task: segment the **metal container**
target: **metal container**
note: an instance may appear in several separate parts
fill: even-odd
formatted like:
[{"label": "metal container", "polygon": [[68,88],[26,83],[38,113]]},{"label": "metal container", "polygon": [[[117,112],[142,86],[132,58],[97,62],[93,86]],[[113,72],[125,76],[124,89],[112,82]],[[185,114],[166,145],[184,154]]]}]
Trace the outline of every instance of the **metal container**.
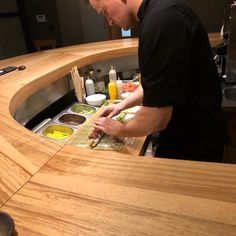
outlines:
[{"label": "metal container", "polygon": [[65,140],[69,138],[74,132],[75,131],[71,128],[63,125],[53,124],[54,125],[49,125],[49,126],[42,130],[42,135],[49,138],[57,140]]},{"label": "metal container", "polygon": [[92,106],[84,104],[80,104],[78,103],[74,105],[70,108],[71,111],[87,117],[91,116],[92,115],[96,112],[96,108]]},{"label": "metal container", "polygon": [[19,106],[14,115],[14,119],[24,126],[32,119],[41,112],[55,102],[71,91],[73,89],[71,85],[70,86],[70,82],[69,75],[58,80],[51,84],[47,87],[39,90],[30,96]]},{"label": "metal container", "polygon": [[86,120],[86,118],[85,117],[80,115],[74,114],[72,114],[66,113],[62,115],[58,118],[58,122],[64,123],[68,125],[74,126],[78,126],[85,122]]}]

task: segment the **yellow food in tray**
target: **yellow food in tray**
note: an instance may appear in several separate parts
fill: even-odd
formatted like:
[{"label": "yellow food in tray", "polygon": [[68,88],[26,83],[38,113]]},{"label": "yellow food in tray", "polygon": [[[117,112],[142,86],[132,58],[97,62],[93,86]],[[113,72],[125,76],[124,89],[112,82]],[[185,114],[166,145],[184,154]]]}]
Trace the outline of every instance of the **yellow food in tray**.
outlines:
[{"label": "yellow food in tray", "polygon": [[47,132],[46,137],[48,137],[61,140],[61,139],[65,139],[69,137],[71,135],[69,133],[65,133],[58,131],[53,131],[52,133],[48,133]]},{"label": "yellow food in tray", "polygon": [[45,128],[42,132],[43,135],[47,137],[59,140],[63,140],[67,138],[72,135],[73,131],[74,133],[73,129],[65,126],[59,125],[52,125],[48,126],[46,129]]}]

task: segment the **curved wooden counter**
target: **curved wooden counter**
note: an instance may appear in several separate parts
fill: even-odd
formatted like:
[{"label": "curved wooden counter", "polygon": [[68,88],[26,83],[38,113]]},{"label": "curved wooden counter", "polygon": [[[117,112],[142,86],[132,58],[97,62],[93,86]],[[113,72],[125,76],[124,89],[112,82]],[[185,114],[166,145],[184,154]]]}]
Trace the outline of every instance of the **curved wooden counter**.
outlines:
[{"label": "curved wooden counter", "polygon": [[111,58],[133,54],[137,53],[137,40],[131,39],[74,46],[26,55],[6,60],[0,62],[0,68],[11,65],[17,66],[24,64],[27,68],[23,71],[15,71],[0,77],[0,143],[1,147],[0,156],[0,210],[6,211],[14,218],[18,235],[138,235],[236,235],[236,166],[232,165],[173,160],[154,158],[137,158],[131,155],[90,150],[82,150],[72,146],[59,144],[45,139],[29,131],[16,122],[12,117],[18,106],[30,95],[68,73],[74,65],[81,67],[91,63]]},{"label": "curved wooden counter", "polygon": [[[40,89],[46,87],[58,79],[70,73],[71,68],[76,65],[79,68],[91,63],[116,57],[135,54],[137,51],[137,40],[130,40],[120,41],[118,40],[110,43],[104,42],[98,44],[94,43],[85,45],[80,45],[64,48],[34,53],[0,61],[0,69],[12,65],[16,66],[25,65],[26,69],[22,71],[17,70],[5,75],[1,76],[0,81],[0,122],[0,134],[5,140],[9,142],[33,164],[37,171],[54,155],[62,148],[62,144],[47,140],[36,135],[19,124],[12,118],[19,105],[28,97]],[[24,168],[20,165],[17,170],[12,173],[7,174],[10,180],[6,179],[5,172],[0,170],[0,177],[2,172],[4,175],[2,176],[3,182],[0,182],[0,189],[4,189],[2,194],[0,190],[0,204],[2,204],[30,178],[32,173],[30,169]],[[1,163],[5,169],[10,169],[14,163],[14,157],[10,157],[11,162],[6,158],[6,153],[1,153],[7,163]],[[17,178],[17,182],[15,184],[15,178]]]}]

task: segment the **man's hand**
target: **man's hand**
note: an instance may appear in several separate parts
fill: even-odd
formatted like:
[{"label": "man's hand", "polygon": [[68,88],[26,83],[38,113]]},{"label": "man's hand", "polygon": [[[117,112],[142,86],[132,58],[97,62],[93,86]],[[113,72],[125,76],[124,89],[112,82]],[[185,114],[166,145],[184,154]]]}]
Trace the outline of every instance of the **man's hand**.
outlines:
[{"label": "man's hand", "polygon": [[[100,125],[99,127],[101,127],[101,120],[99,119],[104,118],[104,120],[107,116],[107,118],[111,118],[116,115],[120,113],[121,109],[119,106],[119,104],[114,104],[106,106],[105,106],[99,115],[99,116],[95,122],[93,123],[96,124],[97,120]],[[98,128],[97,129],[95,124],[94,127],[94,129],[92,133],[89,135],[89,139],[96,139],[99,135],[100,134],[104,132],[102,129]],[[108,132],[107,134],[109,135]]]},{"label": "man's hand", "polygon": [[113,105],[109,105],[103,108],[103,109],[99,115],[99,117],[107,117],[111,118],[116,115],[120,113],[122,109],[119,106],[119,104],[111,104]]},{"label": "man's hand", "polygon": [[95,139],[101,134],[103,133],[99,130],[94,128],[92,132],[88,137],[90,139]]},{"label": "man's hand", "polygon": [[123,131],[125,127],[126,126],[118,121],[112,120],[111,118],[117,115],[123,110],[141,104],[143,96],[143,90],[141,84],[131,95],[121,102],[117,104],[115,104],[109,105],[104,107],[99,116],[100,117],[96,119],[94,123],[94,127],[95,129],[91,135],[91,137],[93,136],[97,136],[96,134],[99,132],[103,132],[109,135],[118,136],[120,135],[121,129],[123,133]]},{"label": "man's hand", "polygon": [[167,126],[170,120],[172,115],[173,107],[144,107],[142,106],[139,112],[137,112],[135,116],[132,120],[128,122],[123,124],[120,122],[107,117],[101,117],[97,119],[94,123],[94,128],[99,130],[109,135],[115,136],[138,137],[148,135],[152,133],[160,130],[164,130]]},{"label": "man's hand", "polygon": [[108,135],[115,136],[119,136],[120,133],[122,129],[123,125],[121,122],[114,120],[108,117],[100,117],[94,122],[94,126],[95,130],[100,130],[98,131],[103,132],[107,134]]}]

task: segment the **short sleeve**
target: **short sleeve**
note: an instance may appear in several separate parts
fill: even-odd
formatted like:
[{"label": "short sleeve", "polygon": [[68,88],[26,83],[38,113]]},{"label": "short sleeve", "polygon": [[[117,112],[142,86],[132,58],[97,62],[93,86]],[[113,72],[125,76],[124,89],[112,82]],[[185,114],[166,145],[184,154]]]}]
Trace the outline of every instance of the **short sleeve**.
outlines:
[{"label": "short sleeve", "polygon": [[188,22],[181,13],[173,9],[174,10],[167,10],[158,14],[152,14],[145,19],[144,18],[143,26],[140,32],[139,53],[139,61],[142,77],[142,85],[144,90],[143,105],[152,107],[171,106],[180,105],[185,103],[186,91],[186,87],[188,83],[189,77],[191,55],[192,35],[191,28]]}]

